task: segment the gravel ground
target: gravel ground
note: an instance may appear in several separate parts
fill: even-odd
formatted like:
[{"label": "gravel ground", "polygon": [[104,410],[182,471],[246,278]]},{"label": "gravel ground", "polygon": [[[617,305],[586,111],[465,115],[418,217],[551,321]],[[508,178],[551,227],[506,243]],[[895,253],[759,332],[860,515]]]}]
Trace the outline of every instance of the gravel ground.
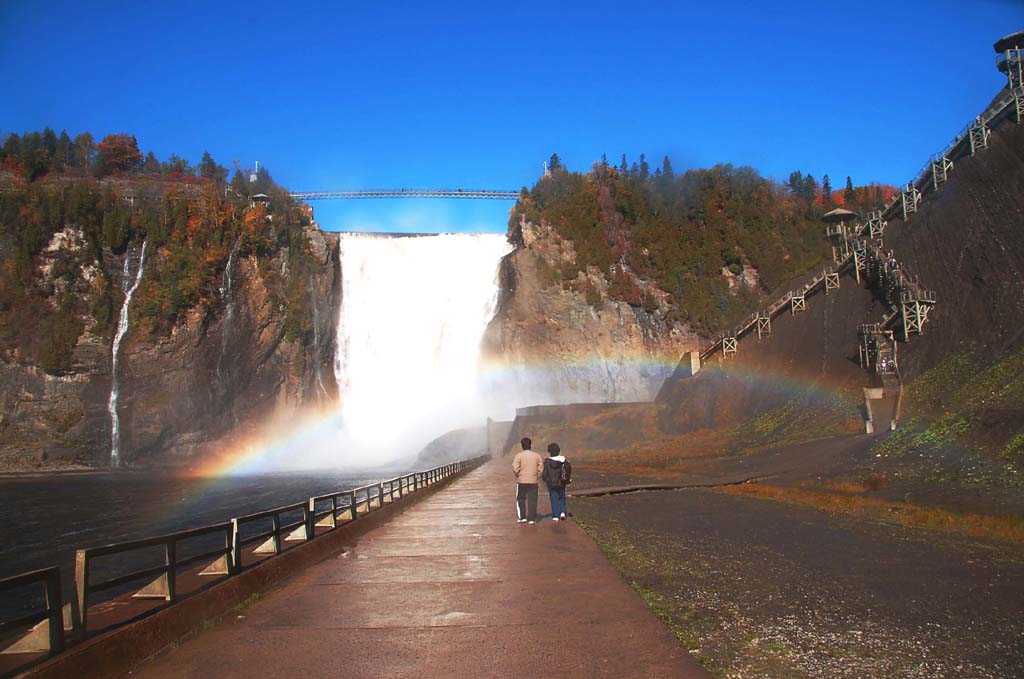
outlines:
[{"label": "gravel ground", "polygon": [[1024,550],[1020,546],[966,539],[942,533],[872,523],[780,503],[699,490],[649,492],[573,500],[571,510],[620,571],[695,655],[715,674],[722,677],[921,678],[1024,678]]}]

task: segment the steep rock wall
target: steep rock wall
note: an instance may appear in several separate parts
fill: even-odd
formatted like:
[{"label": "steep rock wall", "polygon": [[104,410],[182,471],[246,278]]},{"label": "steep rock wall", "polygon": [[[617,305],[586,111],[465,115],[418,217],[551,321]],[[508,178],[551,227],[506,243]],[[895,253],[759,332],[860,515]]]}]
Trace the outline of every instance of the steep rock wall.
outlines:
[{"label": "steep rock wall", "polygon": [[[496,387],[514,395],[517,406],[551,403],[651,400],[683,351],[698,345],[698,338],[686,326],[668,321],[661,307],[652,311],[603,298],[590,301],[581,293],[558,283],[553,274],[559,261],[573,258],[572,244],[559,239],[551,228],[523,221],[511,236],[518,247],[501,261],[499,306],[486,332],[484,354],[488,360],[501,366],[503,378]],[[608,285],[596,271],[587,273],[593,290]]]},{"label": "steep rock wall", "polygon": [[[231,260],[230,289],[225,285],[218,303],[186,312],[167,337],[155,339],[127,332],[119,358],[121,447],[125,463],[136,466],[178,464],[226,444],[258,422],[287,415],[303,407],[337,397],[333,368],[340,275],[337,238],[311,226],[306,232],[317,267],[307,283],[313,304],[312,341],[287,340],[284,308],[274,303],[254,258],[241,257]],[[0,469],[25,469],[83,464],[102,467],[109,464],[111,423],[107,407],[111,381],[111,338],[92,334],[88,323],[74,350],[74,367],[65,374],[50,375],[35,365],[14,360],[0,364]],[[118,286],[122,276],[123,256],[105,256],[105,274]],[[268,261],[286,275],[286,252]]]}]

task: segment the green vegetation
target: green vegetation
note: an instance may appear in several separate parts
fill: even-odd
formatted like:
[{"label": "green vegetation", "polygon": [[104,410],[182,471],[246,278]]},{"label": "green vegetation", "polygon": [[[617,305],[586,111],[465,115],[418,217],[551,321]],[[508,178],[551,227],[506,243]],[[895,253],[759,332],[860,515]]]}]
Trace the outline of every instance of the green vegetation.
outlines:
[{"label": "green vegetation", "polygon": [[[48,130],[8,137],[0,146],[0,351],[8,358],[36,363],[49,373],[63,373],[72,368],[74,347],[86,326],[94,333],[110,334],[124,294],[112,280],[117,258],[148,241],[146,271],[132,308],[137,334],[167,335],[185,311],[197,308],[208,312],[213,306],[231,250],[258,259],[258,270],[276,308],[285,308],[287,338],[306,342],[311,334],[309,293],[304,284],[314,265],[304,231],[310,218],[262,168],[252,183],[241,168],[228,185],[228,171],[205,152],[196,170],[176,155],[160,164],[151,152],[144,157],[132,135],[112,133],[96,145],[88,132],[74,138]],[[253,204],[250,197],[261,192],[269,197],[265,204]],[[262,265],[273,258],[277,266]]]},{"label": "green vegetation", "polygon": [[[1021,416],[1024,399],[1024,348],[993,360],[984,352],[968,352],[948,355],[943,361],[914,380],[905,391],[908,411],[919,414],[876,445],[877,452],[897,457],[915,454],[931,455],[952,447],[965,454],[1001,464],[1007,482],[1015,484],[1024,483],[1020,473],[1024,467],[1024,420]],[[963,480],[986,480],[976,474],[964,473]]]},{"label": "green vegetation", "polygon": [[[845,191],[821,195],[814,178],[795,171],[785,186],[763,178],[753,168],[722,165],[676,175],[667,156],[653,174],[644,156],[630,167],[624,155],[620,168],[611,167],[604,158],[589,173],[569,172],[555,154],[548,163],[549,172],[529,190],[524,188],[510,218],[510,233],[518,235],[520,221],[549,224],[564,239],[572,242],[577,261],[563,264],[558,276],[567,286],[578,286],[592,304],[602,299],[578,279],[577,273],[592,267],[609,281],[608,297],[653,311],[656,306],[652,286],[668,294],[670,316],[711,334],[726,328],[759,304],[759,293],[771,292],[822,262],[830,251],[822,235],[821,214],[835,204],[846,203]],[[760,290],[742,287],[733,295],[721,270],[740,274],[746,264],[758,270]],[[864,209],[883,201],[889,189],[878,186],[851,188],[852,208]]]}]

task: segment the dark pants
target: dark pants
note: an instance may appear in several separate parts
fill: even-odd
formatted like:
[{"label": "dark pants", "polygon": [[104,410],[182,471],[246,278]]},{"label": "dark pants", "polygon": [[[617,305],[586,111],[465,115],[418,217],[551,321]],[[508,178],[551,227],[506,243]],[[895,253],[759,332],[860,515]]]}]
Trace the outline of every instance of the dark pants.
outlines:
[{"label": "dark pants", "polygon": [[552,513],[552,517],[557,518],[566,514],[567,510],[566,494],[566,490],[565,486],[555,487],[548,487]]},{"label": "dark pants", "polygon": [[538,492],[538,484],[531,484],[517,483],[517,514],[519,519],[526,519],[530,521],[535,521],[537,516]]}]

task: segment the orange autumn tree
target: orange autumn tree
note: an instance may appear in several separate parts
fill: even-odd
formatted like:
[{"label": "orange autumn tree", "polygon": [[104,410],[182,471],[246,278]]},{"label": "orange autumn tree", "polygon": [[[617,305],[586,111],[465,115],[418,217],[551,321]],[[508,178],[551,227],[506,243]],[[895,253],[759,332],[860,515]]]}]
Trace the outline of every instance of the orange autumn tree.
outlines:
[{"label": "orange autumn tree", "polygon": [[122,174],[135,172],[140,169],[143,159],[135,137],[125,133],[107,134],[97,146],[97,165],[101,175]]}]

